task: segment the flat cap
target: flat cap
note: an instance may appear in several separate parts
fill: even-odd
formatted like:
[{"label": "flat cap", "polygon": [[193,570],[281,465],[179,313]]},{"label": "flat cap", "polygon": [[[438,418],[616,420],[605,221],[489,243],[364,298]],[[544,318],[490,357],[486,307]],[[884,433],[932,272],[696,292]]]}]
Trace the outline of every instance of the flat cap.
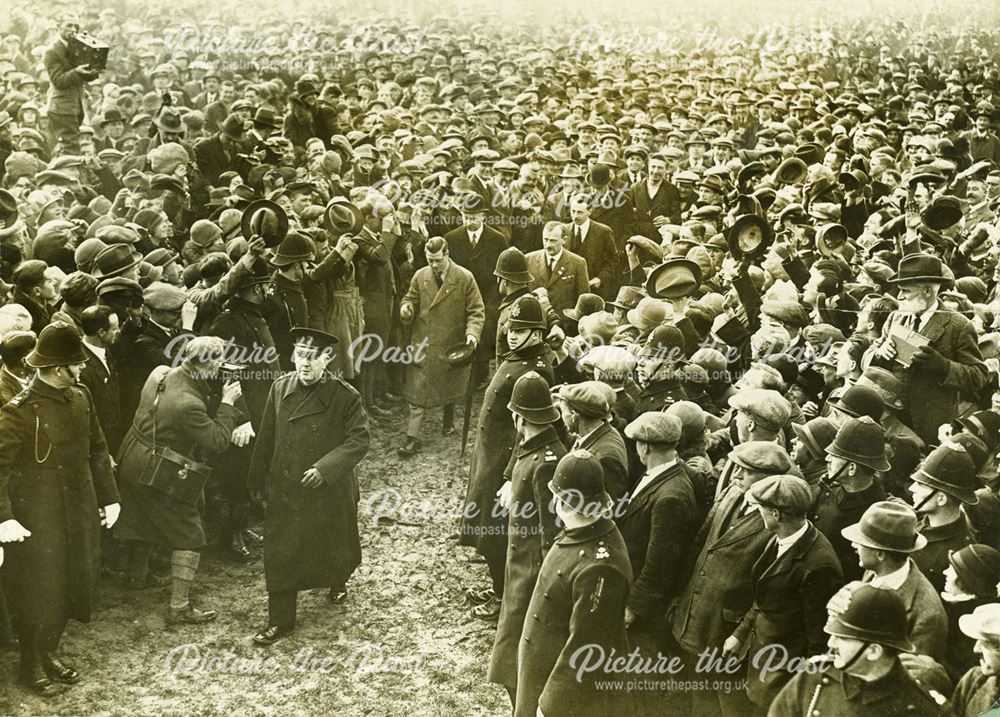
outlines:
[{"label": "flat cap", "polygon": [[747,469],[771,475],[786,474],[791,467],[792,461],[786,450],[778,444],[770,441],[749,441],[736,445],[731,452],[729,458],[736,464]]},{"label": "flat cap", "polygon": [[776,431],[786,424],[791,415],[791,407],[788,401],[778,392],[770,389],[743,389],[729,399],[729,406],[749,414],[766,430]]},{"label": "flat cap", "polygon": [[143,299],[145,304],[151,309],[164,311],[175,311],[183,306],[187,300],[187,296],[184,291],[172,285],[161,282],[152,282],[143,292]]},{"label": "flat cap", "polygon": [[792,301],[770,300],[766,300],[762,303],[761,311],[766,315],[780,322],[800,329],[808,326],[811,322],[810,316],[801,303]]},{"label": "flat cap", "polygon": [[559,387],[557,397],[565,402],[576,411],[588,417],[601,418],[608,414],[616,401],[615,390],[601,381],[591,380],[573,384],[565,384]]},{"label": "flat cap", "polygon": [[754,483],[747,490],[747,499],[749,503],[773,507],[797,517],[804,517],[812,504],[812,494],[808,483],[801,478],[786,474],[769,476]]},{"label": "flat cap", "polygon": [[675,444],[681,439],[683,424],[679,417],[656,411],[650,411],[641,414],[625,427],[625,435],[633,440],[649,443],[658,443]]}]

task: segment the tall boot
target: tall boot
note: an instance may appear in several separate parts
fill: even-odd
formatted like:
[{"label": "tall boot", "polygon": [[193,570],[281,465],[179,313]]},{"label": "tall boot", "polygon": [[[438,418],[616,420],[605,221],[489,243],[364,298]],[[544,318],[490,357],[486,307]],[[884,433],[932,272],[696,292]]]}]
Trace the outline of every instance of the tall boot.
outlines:
[{"label": "tall boot", "polygon": [[171,553],[171,594],[168,615],[168,623],[175,624],[200,624],[212,621],[218,616],[215,610],[202,611],[193,607],[190,602],[190,590],[200,562],[200,553],[194,551],[176,550]]}]

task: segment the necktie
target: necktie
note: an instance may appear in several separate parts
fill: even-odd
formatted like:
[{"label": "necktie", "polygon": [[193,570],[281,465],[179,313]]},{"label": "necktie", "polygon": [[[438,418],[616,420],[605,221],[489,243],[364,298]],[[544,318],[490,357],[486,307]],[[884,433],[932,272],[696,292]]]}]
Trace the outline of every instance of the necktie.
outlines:
[{"label": "necktie", "polygon": [[443,284],[443,275],[437,271],[433,272],[435,280],[436,285],[440,288]]},{"label": "necktie", "polygon": [[574,243],[573,245],[575,249],[579,249],[582,244],[582,234],[579,226],[574,226]]},{"label": "necktie", "polygon": [[553,258],[548,261],[548,271],[550,279],[554,275],[556,260]]},{"label": "necktie", "polygon": [[477,246],[478,237],[477,235],[470,232],[469,235],[470,242],[473,248]]}]

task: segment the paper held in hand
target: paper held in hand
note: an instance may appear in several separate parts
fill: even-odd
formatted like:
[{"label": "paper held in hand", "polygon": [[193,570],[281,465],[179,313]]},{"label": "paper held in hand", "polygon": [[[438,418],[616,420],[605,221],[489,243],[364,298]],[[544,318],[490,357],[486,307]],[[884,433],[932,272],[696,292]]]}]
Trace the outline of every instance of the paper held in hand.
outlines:
[{"label": "paper held in hand", "polygon": [[896,324],[891,327],[889,335],[896,349],[895,361],[908,368],[911,365],[914,354],[923,346],[929,344],[929,340],[924,336],[909,328]]}]

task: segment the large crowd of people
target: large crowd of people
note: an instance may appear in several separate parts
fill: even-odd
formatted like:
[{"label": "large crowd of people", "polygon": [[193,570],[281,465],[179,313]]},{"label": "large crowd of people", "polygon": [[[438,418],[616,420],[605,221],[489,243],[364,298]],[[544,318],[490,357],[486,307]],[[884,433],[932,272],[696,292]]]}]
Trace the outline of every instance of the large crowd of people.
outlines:
[{"label": "large crowd of people", "polygon": [[427,461],[429,422],[469,450],[469,475],[458,539],[486,562],[481,584],[467,586],[463,611],[498,625],[487,678],[507,690],[516,717],[649,714],[797,717],[809,715],[977,715],[1000,707],[1000,144],[1000,34],[988,25],[932,15],[912,23],[877,17],[732,35],[722,25],[680,23],[655,34],[571,18],[533,32],[528,24],[439,16],[413,21],[336,22],[315,15],[251,22],[235,8],[199,8],[200,16],[123,4],[72,13],[17,7],[0,42],[0,631],[19,645],[22,686],[49,698],[84,678],[57,650],[68,619],[90,621],[102,580],[136,590],[169,586],[168,622],[200,626],[217,615],[190,595],[207,544],[244,563],[262,545],[269,611],[253,640],[263,650],[295,629],[297,592],[321,587],[339,604],[361,559],[356,468],[366,459],[372,420],[396,428],[401,459]]}]

